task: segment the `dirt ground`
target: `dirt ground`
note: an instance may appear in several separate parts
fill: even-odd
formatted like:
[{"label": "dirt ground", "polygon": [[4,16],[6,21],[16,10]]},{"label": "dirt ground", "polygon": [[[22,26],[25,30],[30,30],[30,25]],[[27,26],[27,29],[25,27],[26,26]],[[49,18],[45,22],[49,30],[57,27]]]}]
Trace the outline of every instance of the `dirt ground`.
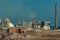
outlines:
[{"label": "dirt ground", "polygon": [[5,37],[5,39],[3,40],[60,40],[60,31],[41,31],[37,32],[27,32],[27,36],[23,38],[17,39],[9,39],[9,37]]}]

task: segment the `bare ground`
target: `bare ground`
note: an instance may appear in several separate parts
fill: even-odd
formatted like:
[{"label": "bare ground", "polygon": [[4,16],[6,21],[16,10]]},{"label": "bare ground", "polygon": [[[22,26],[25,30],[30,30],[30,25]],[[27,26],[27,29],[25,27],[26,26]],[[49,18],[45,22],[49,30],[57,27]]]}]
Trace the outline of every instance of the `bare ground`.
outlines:
[{"label": "bare ground", "polygon": [[27,37],[21,38],[17,39],[19,38],[13,39],[8,38],[10,37],[5,37],[5,39],[3,40],[60,40],[60,31],[41,31],[37,32],[27,32]]}]

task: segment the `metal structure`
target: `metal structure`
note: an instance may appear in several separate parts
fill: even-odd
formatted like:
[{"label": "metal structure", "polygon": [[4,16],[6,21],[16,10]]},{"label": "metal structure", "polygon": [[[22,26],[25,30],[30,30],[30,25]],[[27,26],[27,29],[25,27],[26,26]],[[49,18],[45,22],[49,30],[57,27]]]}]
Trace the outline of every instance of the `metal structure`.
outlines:
[{"label": "metal structure", "polygon": [[58,27],[58,4],[56,0],[55,9],[55,29],[59,28]]},{"label": "metal structure", "polygon": [[20,17],[18,17],[18,23],[20,26]]},{"label": "metal structure", "polygon": [[22,17],[22,24],[24,28],[24,17]]}]

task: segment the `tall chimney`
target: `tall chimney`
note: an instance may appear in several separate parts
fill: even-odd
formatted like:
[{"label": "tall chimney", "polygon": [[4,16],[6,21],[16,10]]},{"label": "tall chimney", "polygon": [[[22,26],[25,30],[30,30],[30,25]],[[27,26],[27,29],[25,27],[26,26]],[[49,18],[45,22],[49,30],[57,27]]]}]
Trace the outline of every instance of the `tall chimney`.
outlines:
[{"label": "tall chimney", "polygon": [[20,26],[20,17],[18,17],[18,23]]},{"label": "tall chimney", "polygon": [[22,22],[24,28],[24,17],[22,17]]},{"label": "tall chimney", "polygon": [[55,8],[55,29],[59,28],[58,27],[58,3],[56,1]]}]

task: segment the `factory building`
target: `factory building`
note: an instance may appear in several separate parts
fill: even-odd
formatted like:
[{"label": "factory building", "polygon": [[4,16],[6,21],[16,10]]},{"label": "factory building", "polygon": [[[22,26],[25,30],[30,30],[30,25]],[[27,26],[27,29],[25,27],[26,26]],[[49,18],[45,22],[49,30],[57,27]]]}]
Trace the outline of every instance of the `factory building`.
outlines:
[{"label": "factory building", "polygon": [[41,27],[43,30],[44,22],[44,21],[41,21]]},{"label": "factory building", "polygon": [[10,27],[14,27],[14,23],[13,25],[8,17],[7,19],[6,17],[4,25],[4,29],[6,29]]},{"label": "factory building", "polygon": [[37,21],[39,22],[35,22],[35,24],[32,22],[33,25],[32,26],[33,29],[38,29],[49,30],[51,29],[50,21],[39,21],[41,22]]}]

